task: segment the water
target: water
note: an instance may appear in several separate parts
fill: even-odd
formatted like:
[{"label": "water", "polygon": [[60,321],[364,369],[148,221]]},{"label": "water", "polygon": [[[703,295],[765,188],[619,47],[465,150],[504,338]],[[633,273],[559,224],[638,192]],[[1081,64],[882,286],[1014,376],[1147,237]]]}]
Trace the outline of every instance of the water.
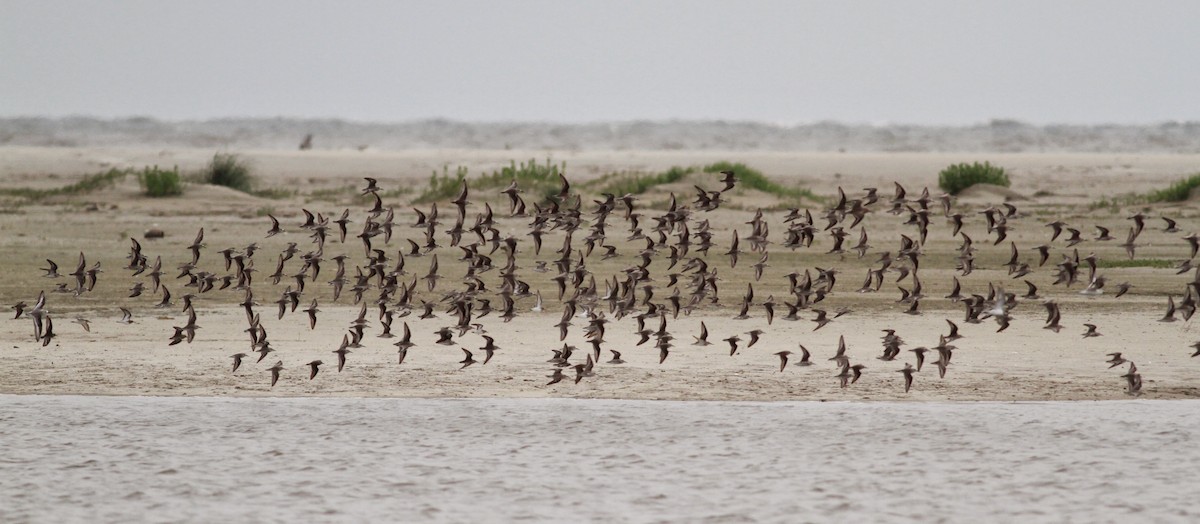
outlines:
[{"label": "water", "polygon": [[0,522],[205,522],[636,521],[760,522],[765,521],[1042,521],[1193,520],[1200,516],[1191,485],[1200,457],[1195,441],[1200,424],[1196,401],[1145,401],[1010,403],[740,403],[541,399],[455,400],[297,398],[260,399],[44,396],[0,396]]}]

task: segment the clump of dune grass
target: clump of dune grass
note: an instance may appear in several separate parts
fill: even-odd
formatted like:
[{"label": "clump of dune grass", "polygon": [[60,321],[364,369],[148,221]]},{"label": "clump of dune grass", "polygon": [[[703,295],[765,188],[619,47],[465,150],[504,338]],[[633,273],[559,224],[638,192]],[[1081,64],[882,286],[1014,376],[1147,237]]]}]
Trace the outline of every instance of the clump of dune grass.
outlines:
[{"label": "clump of dune grass", "polygon": [[125,170],[113,168],[108,171],[84,176],[80,181],[62,187],[47,189],[23,188],[8,188],[0,189],[0,195],[23,198],[33,201],[55,196],[69,196],[90,193],[114,185],[128,175],[129,170]]},{"label": "clump of dune grass", "polygon": [[565,171],[566,163],[555,163],[548,157],[544,163],[540,163],[533,159],[519,163],[512,161],[510,165],[468,181],[468,169],[464,166],[458,166],[452,176],[448,166],[444,166],[440,175],[437,171],[433,172],[429,180],[428,187],[414,201],[418,203],[447,200],[456,196],[461,189],[462,183],[466,179],[469,188],[482,190],[506,187],[515,180],[526,196],[533,195],[533,202],[541,202],[558,192],[561,183],[559,175]]},{"label": "clump of dune grass", "polygon": [[468,170],[465,166],[458,166],[455,171],[454,176],[449,176],[449,165],[444,165],[440,177],[436,169],[432,172],[427,189],[415,199],[415,202],[422,203],[449,200],[455,197],[461,189],[462,183],[466,178]]},{"label": "clump of dune grass", "polygon": [[1141,200],[1148,203],[1171,202],[1180,202],[1188,200],[1192,192],[1195,188],[1200,187],[1200,173],[1198,173],[1177,181],[1166,188],[1145,194]]},{"label": "clump of dune grass", "polygon": [[619,196],[627,194],[642,194],[656,186],[673,183],[681,180],[688,175],[699,170],[695,167],[686,167],[674,166],[666,171],[659,173],[622,173],[612,174],[602,191]]},{"label": "clump of dune grass", "polygon": [[255,180],[250,166],[235,155],[217,153],[201,174],[201,180],[207,184],[223,186],[247,193],[252,193]]},{"label": "clump of dune grass", "polygon": [[483,176],[471,183],[471,188],[490,189],[506,187],[515,181],[533,203],[545,202],[560,191],[561,183],[560,175],[566,171],[566,162],[556,163],[548,157],[544,162],[540,163],[533,158],[526,162],[520,162],[510,161],[510,165]]},{"label": "clump of dune grass", "polygon": [[[603,183],[602,191],[617,195],[632,194],[642,194],[657,186],[678,182],[695,173],[715,174],[725,171],[732,171],[739,180],[738,187],[760,191],[790,200],[803,198],[818,201],[822,199],[806,188],[785,186],[771,180],[759,171],[741,163],[722,161],[702,166],[674,166],[667,170],[659,173],[610,173],[596,182]],[[697,184],[703,187],[712,184]]]},{"label": "clump of dune grass", "polygon": [[799,199],[807,199],[820,202],[822,199],[806,188],[786,186],[777,183],[768,178],[761,172],[742,163],[733,163],[725,161],[721,161],[703,166],[702,171],[706,173],[717,173],[725,171],[732,171],[738,178],[738,186],[747,189],[753,189],[784,198]]},{"label": "clump of dune grass", "polygon": [[1173,268],[1177,266],[1177,262],[1172,260],[1152,258],[1136,259],[1127,259],[1123,258],[1105,259],[1097,259],[1097,267],[1102,268],[1135,268],[1139,267],[1160,268]]},{"label": "clump of dune grass", "polygon": [[939,173],[939,187],[950,194],[955,195],[969,187],[982,183],[990,184],[1005,187],[1010,187],[1011,183],[1004,168],[992,165],[988,162],[981,163],[975,162],[970,164],[962,163],[949,166]]},{"label": "clump of dune grass", "polygon": [[278,200],[290,198],[297,195],[298,191],[294,189],[273,187],[254,190],[252,193],[256,197]]},{"label": "clump of dune grass", "polygon": [[156,198],[181,195],[183,191],[183,186],[178,168],[162,169],[157,166],[145,167],[138,175],[139,182],[145,195]]}]

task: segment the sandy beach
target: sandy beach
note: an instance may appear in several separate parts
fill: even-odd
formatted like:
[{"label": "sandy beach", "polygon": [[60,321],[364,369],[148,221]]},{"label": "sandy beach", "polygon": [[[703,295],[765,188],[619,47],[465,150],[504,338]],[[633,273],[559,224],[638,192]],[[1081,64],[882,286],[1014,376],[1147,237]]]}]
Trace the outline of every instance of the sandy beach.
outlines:
[{"label": "sandy beach", "polygon": [[[474,351],[484,340],[475,333],[462,336],[455,347],[433,345],[436,330],[454,321],[441,311],[436,319],[396,318],[393,331],[408,322],[416,345],[401,366],[392,339],[378,338],[377,318],[341,374],[329,364],[310,382],[307,361],[337,362],[333,351],[359,308],[345,295],[335,304],[324,276],[304,291],[304,303],[318,298],[322,312],[313,331],[300,311],[276,319],[274,303],[288,282],[273,286],[268,278],[278,252],[290,241],[312,250],[306,232],[297,229],[303,207],[329,216],[367,208],[355,196],[364,176],[376,177],[397,211],[397,230],[386,251],[406,249],[405,239],[421,239],[410,201],[426,186],[430,171],[463,165],[474,175],[529,158],[566,161],[568,177],[578,186],[612,171],[654,171],[721,160],[745,162],[778,182],[833,198],[840,186],[853,196],[872,186],[890,196],[894,180],[916,195],[925,186],[938,195],[936,171],[954,162],[988,160],[1011,170],[1011,200],[1021,210],[1008,235],[1036,265],[1034,246],[1050,240],[1046,223],[1059,218],[1080,228],[1090,240],[1098,223],[1122,238],[1135,211],[1177,218],[1183,233],[1163,233],[1161,221],[1152,218],[1138,242],[1137,259],[1177,262],[1189,256],[1182,236],[1196,227],[1198,205],[1112,206],[1101,201],[1166,185],[1200,166],[1198,155],[1076,154],[883,154],[614,151],[246,151],[234,151],[253,166],[261,187],[294,191],[283,199],[262,198],[215,186],[190,185],[183,197],[154,199],[141,196],[135,177],[88,194],[53,196],[34,202],[8,197],[0,217],[0,296],[9,305],[53,289],[55,280],[40,277],[45,257],[71,267],[81,251],[105,268],[93,293],[48,295],[58,337],[45,349],[34,340],[28,319],[0,321],[0,333],[9,344],[0,393],[255,396],[543,397],[715,400],[1064,400],[1125,398],[1121,371],[1108,369],[1106,353],[1121,352],[1139,365],[1147,398],[1185,398],[1197,395],[1189,322],[1160,323],[1169,293],[1178,296],[1191,274],[1176,275],[1171,267],[1106,267],[1102,262],[1126,260],[1120,241],[1088,241],[1076,246],[1083,256],[1095,252],[1110,283],[1131,282],[1135,287],[1124,297],[1078,295],[1080,287],[1051,286],[1053,261],[1069,251],[1057,244],[1050,263],[1025,277],[1039,286],[1043,299],[1021,302],[1010,328],[997,336],[995,323],[965,324],[962,305],[941,298],[949,291],[958,241],[942,218],[932,220],[921,271],[926,296],[919,316],[905,315],[893,274],[878,293],[854,292],[881,251],[894,251],[912,228],[886,212],[872,213],[864,223],[875,247],[863,258],[825,254],[831,241],[821,234],[811,248],[792,251],[775,246],[762,280],[753,284],[758,298],[787,295],[785,273],[835,265],[842,279],[823,307],[852,311],[815,333],[812,311],[801,312],[801,320],[767,322],[760,309],[748,320],[731,319],[752,276],[748,268],[731,271],[718,248],[707,258],[722,271],[720,302],[670,321],[677,345],[662,365],[651,343],[638,347],[633,317],[609,324],[606,348],[622,352],[627,365],[598,365],[593,379],[546,386],[551,351],[565,343],[587,348],[580,318],[564,342],[553,328],[561,311],[549,275],[522,270],[522,277],[547,297],[545,312],[531,313],[532,299],[518,300],[518,317],[508,323],[485,317],[481,322],[500,348],[491,362],[457,371],[462,346]],[[154,309],[158,296],[125,297],[134,280],[123,267],[132,236],[139,239],[152,259],[160,255],[169,270],[191,258],[186,249],[201,226],[206,232],[201,268],[223,274],[219,249],[257,243],[260,249],[254,290],[276,353],[230,374],[230,354],[249,350],[240,291],[212,291],[194,300],[201,328],[193,344],[166,345],[173,326],[185,321],[179,307]],[[55,148],[0,146],[0,188],[54,188],[111,167],[177,166],[186,172],[201,168],[213,155],[212,149]],[[1003,193],[974,192],[956,199],[978,248],[976,272],[960,278],[964,292],[986,294],[989,283],[1023,294],[1025,285],[1007,275],[1008,243],[992,247],[978,210],[1005,202]],[[945,379],[928,366],[906,395],[899,369],[913,354],[880,362],[882,329],[895,329],[909,347],[936,345],[948,318],[959,324],[963,337]],[[737,191],[722,209],[706,214],[719,247],[761,207],[777,236],[789,202],[753,191]],[[853,360],[867,365],[864,377],[850,388],[839,388],[832,356],[841,335]],[[663,203],[671,192],[690,201],[692,184],[717,185],[716,179],[696,176],[642,194],[646,206]],[[464,271],[458,248],[439,249],[445,286],[418,298],[437,301]],[[522,237],[527,219],[504,218],[500,194],[474,196],[494,205],[500,232]],[[779,369],[775,352],[796,349],[798,343],[812,351],[814,366]],[[721,339],[756,329],[767,331],[757,345],[731,357]],[[525,269],[550,258],[563,237],[555,231],[540,256],[523,247],[517,261]],[[588,269],[600,280],[628,266],[628,256],[611,260],[589,259]],[[1061,304],[1064,329],[1059,333],[1043,330],[1046,298]],[[362,245],[349,237],[344,245],[332,240],[324,253],[362,257]],[[266,367],[279,358],[286,365],[279,384],[271,389]],[[714,346],[689,346],[704,320]],[[272,212],[290,232],[265,239]],[[610,242],[629,255],[641,247],[614,234]],[[409,273],[424,274],[430,258],[408,258]],[[178,296],[189,291],[171,273],[163,282]],[[1104,336],[1082,339],[1083,323],[1095,323]],[[144,241],[141,234],[152,227],[166,231],[164,240]],[[137,324],[120,325],[118,307],[130,308]],[[78,316],[91,319],[91,333],[69,322]],[[821,203],[797,202],[818,212]]]}]

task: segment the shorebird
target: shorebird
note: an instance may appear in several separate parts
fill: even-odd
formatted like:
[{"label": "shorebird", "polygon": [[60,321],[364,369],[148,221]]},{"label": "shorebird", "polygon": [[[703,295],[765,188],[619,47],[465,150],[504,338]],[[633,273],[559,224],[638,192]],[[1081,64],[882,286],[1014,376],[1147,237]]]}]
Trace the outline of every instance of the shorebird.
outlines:
[{"label": "shorebird", "polygon": [[232,371],[230,372],[235,373],[241,365],[244,358],[248,355],[245,353],[237,353],[231,356],[233,360]]},{"label": "shorebird", "polygon": [[606,363],[611,364],[624,364],[625,362],[621,357],[621,352],[614,350],[608,350],[613,354],[613,358]]},{"label": "shorebird", "polygon": [[700,330],[700,335],[693,337],[697,340],[691,345],[702,346],[707,346],[711,344],[707,339],[708,335],[708,331],[704,322],[702,320]]},{"label": "shorebird", "polygon": [[273,388],[276,384],[280,376],[280,373],[283,368],[283,364],[282,361],[277,361],[274,365],[267,369],[271,372],[272,379],[271,380],[271,387]]},{"label": "shorebird", "polygon": [[458,363],[463,364],[459,369],[464,369],[469,366],[477,362],[473,358],[472,353],[465,348],[460,348],[465,355],[464,359]]},{"label": "shorebird", "polygon": [[1111,357],[1111,358],[1105,362],[1110,364],[1109,369],[1122,365],[1129,361],[1123,358],[1121,352],[1116,352],[1105,355]]},{"label": "shorebird", "polygon": [[85,332],[90,332],[90,322],[86,319],[80,317],[73,320],[72,319],[72,323],[78,324],[83,328]]},{"label": "shorebird", "polygon": [[313,360],[307,364],[310,368],[310,382],[317,375],[319,370],[319,366],[323,364],[322,360]]},{"label": "shorebird", "polygon": [[1134,363],[1130,362],[1130,367],[1127,373],[1121,376],[1127,380],[1127,384],[1126,393],[1131,396],[1140,396],[1142,393],[1142,378]]},{"label": "shorebird", "polygon": [[1084,325],[1087,329],[1082,335],[1083,338],[1097,337],[1102,335],[1097,331],[1097,326],[1089,323],[1085,323]]},{"label": "shorebird", "polygon": [[48,268],[38,268],[47,273],[42,277],[49,278],[59,278],[62,276],[58,274],[58,265],[53,261],[47,258],[46,261],[50,267]]},{"label": "shorebird", "polygon": [[735,335],[730,337],[722,340],[729,344],[730,348],[730,356],[733,356],[738,350],[738,343],[741,339]]},{"label": "shorebird", "polygon": [[1172,322],[1176,321],[1175,316],[1176,309],[1176,305],[1174,301],[1173,296],[1168,295],[1168,301],[1167,310],[1163,317],[1158,320],[1160,322]]},{"label": "shorebird", "polygon": [[485,359],[482,364],[486,364],[493,357],[494,351],[500,349],[499,346],[495,345],[493,337],[486,335],[481,335],[485,340],[485,346],[478,348],[486,353]]},{"label": "shorebird", "polygon": [[820,309],[814,309],[813,311],[817,313],[817,317],[812,321],[817,324],[813,331],[815,332],[831,322],[832,322],[832,319],[828,318],[827,311]]},{"label": "shorebird", "polygon": [[440,345],[444,345],[451,346],[456,344],[452,341],[453,333],[450,328],[444,327],[435,332],[440,337],[435,343]]},{"label": "shorebird", "polygon": [[310,330],[314,329],[317,322],[317,315],[316,315],[319,311],[318,306],[317,299],[314,298],[311,303],[309,307],[303,310],[308,316],[310,328]]},{"label": "shorebird", "polygon": [[811,355],[809,351],[802,344],[798,344],[798,348],[801,352],[801,359],[792,365],[804,367],[811,366],[812,362],[810,360]]},{"label": "shorebird", "polygon": [[783,372],[786,367],[788,361],[788,357],[793,352],[785,350],[785,351],[776,352],[775,355],[779,356],[780,362],[780,367],[779,371]]},{"label": "shorebird", "polygon": [[267,214],[272,224],[266,235],[268,238],[284,232],[281,226],[279,221],[271,214]]},{"label": "shorebird", "polygon": [[746,333],[744,333],[750,336],[750,339],[746,347],[753,347],[759,340],[764,331],[756,329]]},{"label": "shorebird", "polygon": [[905,367],[897,372],[904,374],[905,386],[904,390],[907,394],[912,386],[913,380],[913,374],[918,370],[913,368],[911,364],[905,362]]}]

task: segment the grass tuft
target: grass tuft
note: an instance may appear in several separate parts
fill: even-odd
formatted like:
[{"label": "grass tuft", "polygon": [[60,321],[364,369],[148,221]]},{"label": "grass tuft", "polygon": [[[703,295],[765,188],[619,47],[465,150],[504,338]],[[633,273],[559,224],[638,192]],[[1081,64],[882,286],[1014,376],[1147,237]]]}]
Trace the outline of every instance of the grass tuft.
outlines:
[{"label": "grass tuft", "polygon": [[1170,202],[1180,202],[1188,200],[1192,192],[1195,188],[1200,187],[1200,172],[1175,182],[1166,188],[1148,193],[1143,196],[1142,201],[1147,203]]},{"label": "grass tuft", "polygon": [[149,167],[144,168],[137,176],[145,195],[155,198],[182,195],[183,187],[177,166],[169,170],[161,169],[157,166]]},{"label": "grass tuft", "polygon": [[975,162],[971,164],[964,163],[948,166],[939,173],[939,187],[948,193],[955,195],[976,184],[985,183],[1005,187],[1010,187],[1011,183],[1007,174],[1002,167],[992,165],[988,162],[981,163]]},{"label": "grass tuft", "polygon": [[1097,267],[1102,268],[1135,268],[1139,267],[1162,268],[1173,268],[1177,266],[1177,262],[1172,260],[1152,258],[1140,259],[1135,259],[1118,258],[1114,259],[1097,259]]},{"label": "grass tuft", "polygon": [[433,171],[430,178],[428,188],[414,201],[417,203],[423,203],[448,200],[456,196],[461,188],[462,182],[466,177],[468,170],[465,166],[458,166],[453,177],[449,176],[449,165],[444,165],[440,178],[437,171]]},{"label": "grass tuft", "polygon": [[257,197],[277,200],[290,198],[297,195],[298,191],[294,189],[280,188],[265,188],[256,190],[251,193]]},{"label": "grass tuft", "polygon": [[703,166],[702,171],[706,173],[718,173],[724,171],[733,171],[739,180],[738,186],[744,189],[753,189],[777,196],[787,198],[799,199],[803,198],[819,202],[824,200],[806,188],[783,186],[769,179],[761,172],[742,163],[732,163],[724,161]]},{"label": "grass tuft", "polygon": [[128,175],[129,170],[117,169],[113,168],[108,171],[85,176],[78,182],[57,188],[47,189],[21,188],[10,188],[0,189],[0,195],[24,198],[35,201],[54,196],[85,194],[114,185]]},{"label": "grass tuft", "polygon": [[254,178],[248,164],[239,160],[237,156],[232,154],[223,154],[217,153],[213,158],[209,165],[202,173],[201,177],[204,183],[228,187],[243,192],[252,193],[254,184]]},{"label": "grass tuft", "polygon": [[619,197],[626,194],[642,194],[656,186],[673,183],[683,179],[687,176],[698,171],[697,167],[686,167],[674,166],[666,171],[659,173],[623,172],[607,175],[602,179],[606,182],[601,191],[613,194]]}]

